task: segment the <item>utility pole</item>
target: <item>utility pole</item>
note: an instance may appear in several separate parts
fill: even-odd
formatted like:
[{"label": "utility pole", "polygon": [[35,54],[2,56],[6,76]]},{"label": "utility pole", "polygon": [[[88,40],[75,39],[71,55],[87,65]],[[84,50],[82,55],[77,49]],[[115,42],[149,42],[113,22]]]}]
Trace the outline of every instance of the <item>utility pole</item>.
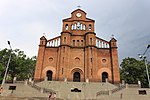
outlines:
[{"label": "utility pole", "polygon": [[10,43],[10,41],[8,41],[8,44],[10,48],[10,53],[8,62],[6,68],[3,80],[1,85],[1,89],[2,89],[6,79],[9,66],[11,58],[11,54],[12,50]]},{"label": "utility pole", "polygon": [[144,62],[146,69],[147,76],[148,80],[149,87],[150,89],[150,83],[149,72],[147,66],[148,68],[147,64],[146,55],[145,55],[147,51],[150,46],[150,44],[149,44],[146,49],[144,53],[143,54],[139,54],[139,58],[143,59],[144,61]]}]

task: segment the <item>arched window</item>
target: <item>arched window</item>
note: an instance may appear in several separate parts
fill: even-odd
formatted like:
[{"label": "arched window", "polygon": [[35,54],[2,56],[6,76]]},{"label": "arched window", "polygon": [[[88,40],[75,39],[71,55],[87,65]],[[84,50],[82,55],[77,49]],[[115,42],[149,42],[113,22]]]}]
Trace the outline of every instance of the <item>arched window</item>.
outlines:
[{"label": "arched window", "polygon": [[74,24],[74,28],[76,31],[77,26],[78,25]]},{"label": "arched window", "polygon": [[80,22],[77,22],[77,30],[78,30],[82,29],[80,28],[81,26]]},{"label": "arched window", "polygon": [[92,30],[92,26],[93,25],[89,24],[89,30]]},{"label": "arched window", "polygon": [[65,27],[66,30],[68,30],[68,24],[66,24]]},{"label": "arched window", "polygon": [[83,24],[80,24],[80,29],[83,30]]},{"label": "arched window", "polygon": [[71,30],[74,30],[74,25],[71,25]]},{"label": "arched window", "polygon": [[83,26],[83,30],[86,30],[86,26],[84,24]]},{"label": "arched window", "polygon": [[71,25],[71,30],[86,30],[86,26],[83,24],[79,22],[75,23],[77,24]]}]

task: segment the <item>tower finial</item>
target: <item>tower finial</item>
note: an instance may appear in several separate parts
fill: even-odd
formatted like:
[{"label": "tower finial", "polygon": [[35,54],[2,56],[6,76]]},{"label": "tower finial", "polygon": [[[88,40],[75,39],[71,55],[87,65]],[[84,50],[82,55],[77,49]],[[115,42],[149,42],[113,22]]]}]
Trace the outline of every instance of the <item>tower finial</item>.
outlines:
[{"label": "tower finial", "polygon": [[46,33],[43,33],[43,36],[46,37]]},{"label": "tower finial", "polygon": [[112,34],[111,38],[114,38],[114,35]]},{"label": "tower finial", "polygon": [[76,7],[79,9],[82,7],[79,5]]}]

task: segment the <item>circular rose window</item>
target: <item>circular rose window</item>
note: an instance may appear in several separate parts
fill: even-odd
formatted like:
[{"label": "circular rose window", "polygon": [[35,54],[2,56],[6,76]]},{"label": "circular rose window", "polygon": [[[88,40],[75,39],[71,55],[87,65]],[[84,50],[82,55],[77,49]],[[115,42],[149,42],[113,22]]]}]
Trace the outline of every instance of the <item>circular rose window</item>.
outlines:
[{"label": "circular rose window", "polygon": [[77,62],[81,61],[80,60],[80,58],[76,57],[75,60]]},{"label": "circular rose window", "polygon": [[52,62],[53,60],[52,56],[51,58],[50,56],[49,61]]},{"label": "circular rose window", "polygon": [[102,59],[102,62],[105,63],[106,63],[107,60],[106,59]]}]

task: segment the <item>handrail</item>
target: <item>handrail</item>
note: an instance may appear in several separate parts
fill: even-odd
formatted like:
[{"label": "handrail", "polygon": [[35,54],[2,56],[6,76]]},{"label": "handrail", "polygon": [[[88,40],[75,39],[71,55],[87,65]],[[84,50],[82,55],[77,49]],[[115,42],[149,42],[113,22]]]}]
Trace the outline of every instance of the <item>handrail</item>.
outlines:
[{"label": "handrail", "polygon": [[125,85],[121,85],[123,86],[120,86],[116,88],[111,90],[111,92],[112,94],[121,90],[125,88]]},{"label": "handrail", "polygon": [[50,89],[43,88],[38,86],[31,82],[27,82],[29,86],[33,87],[34,88],[39,91],[41,91],[42,89],[43,93],[51,93],[49,92],[53,93],[56,93],[54,90]]},{"label": "handrail", "polygon": [[102,90],[96,93],[96,96],[105,95],[109,95],[119,91],[125,88],[125,85],[121,85],[123,86],[120,86],[111,90]]},{"label": "handrail", "polygon": [[97,91],[96,96],[105,95],[109,95],[109,90],[102,90],[98,92]]}]

